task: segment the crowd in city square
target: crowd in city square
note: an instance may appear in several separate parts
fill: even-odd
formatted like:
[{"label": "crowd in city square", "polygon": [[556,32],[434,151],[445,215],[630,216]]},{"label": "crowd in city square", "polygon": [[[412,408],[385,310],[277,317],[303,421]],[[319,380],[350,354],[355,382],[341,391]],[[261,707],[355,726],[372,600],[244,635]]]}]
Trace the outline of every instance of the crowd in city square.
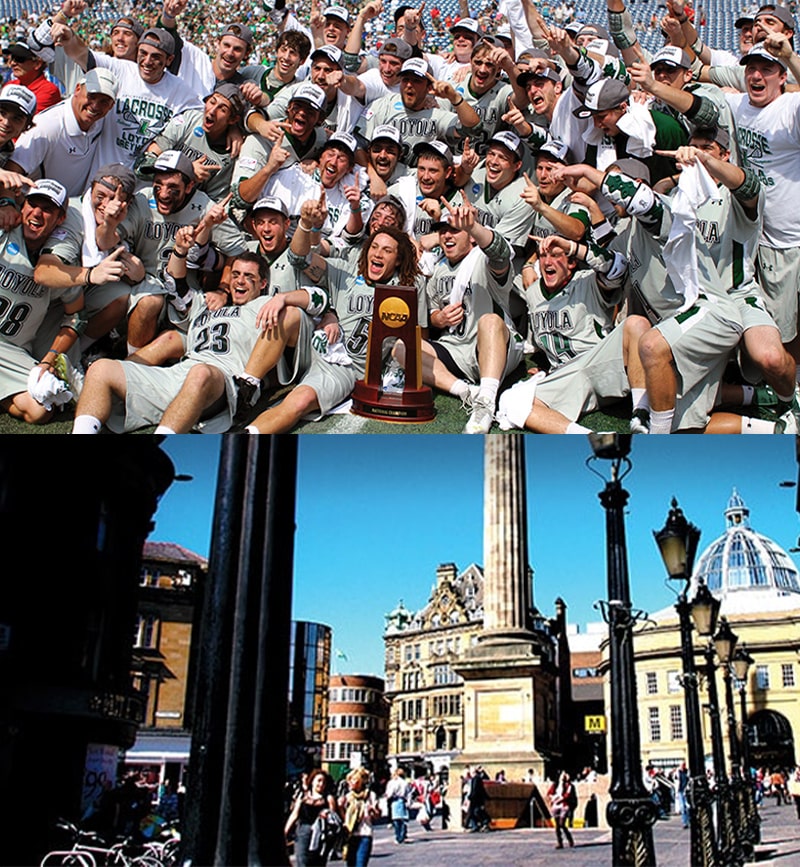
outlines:
[{"label": "crowd in city square", "polygon": [[793,205],[800,188],[800,58],[794,49],[795,15],[783,4],[729,12],[739,36],[739,53],[703,43],[691,4],[667,0],[659,27],[664,47],[646,51],[625,0],[608,0],[604,22],[581,23],[579,6],[504,2],[448,15],[422,4],[273,5],[257,10],[173,0],[121,9],[66,0],[54,13],[5,23],[7,82],[0,91],[0,407],[21,423],[44,424],[67,409],[74,414],[73,432],[288,432],[338,410],[366,376],[372,318],[399,316],[373,303],[378,285],[413,287],[415,300],[399,319],[419,326],[379,346],[381,392],[402,392],[411,355],[423,383],[462,407],[465,434],[517,429],[545,433],[583,433],[585,414],[622,405],[632,432],[798,433],[800,215]]}]

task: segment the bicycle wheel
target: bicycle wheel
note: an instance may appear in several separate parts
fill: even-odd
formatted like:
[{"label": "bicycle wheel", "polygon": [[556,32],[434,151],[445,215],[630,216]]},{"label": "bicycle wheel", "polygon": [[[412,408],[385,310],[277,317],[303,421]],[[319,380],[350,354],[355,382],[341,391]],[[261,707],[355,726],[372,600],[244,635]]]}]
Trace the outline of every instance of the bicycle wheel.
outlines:
[{"label": "bicycle wheel", "polygon": [[132,867],[164,867],[164,862],[152,854],[147,854],[138,856],[129,860],[128,864]]},{"label": "bicycle wheel", "polygon": [[97,867],[96,861],[92,854],[88,852],[77,850],[64,850],[60,851],[53,851],[47,854],[40,863],[40,867]]}]

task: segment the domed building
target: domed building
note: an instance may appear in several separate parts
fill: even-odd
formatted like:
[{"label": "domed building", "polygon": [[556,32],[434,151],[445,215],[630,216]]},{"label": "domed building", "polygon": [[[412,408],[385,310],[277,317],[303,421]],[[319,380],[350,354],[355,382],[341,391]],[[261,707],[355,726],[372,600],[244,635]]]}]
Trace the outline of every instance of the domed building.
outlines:
[{"label": "domed building", "polygon": [[[725,617],[738,639],[737,647],[743,647],[753,659],[746,682],[733,681],[737,729],[741,732],[741,701],[744,696],[751,763],[757,767],[792,767],[797,761],[796,739],[800,733],[800,573],[791,558],[777,543],[750,527],[750,513],[742,496],[734,489],[724,512],[725,532],[708,546],[697,559],[688,597],[692,600],[701,581],[721,603],[720,617]],[[681,652],[677,611],[671,606],[651,615],[651,622],[634,636],[642,754],[643,762],[669,771],[687,758],[684,692],[681,683]],[[704,652],[707,640],[693,631],[697,670],[702,673],[700,680],[700,701],[706,755],[710,758],[711,750]],[[724,684],[720,670],[716,669],[727,755],[727,734]]]}]

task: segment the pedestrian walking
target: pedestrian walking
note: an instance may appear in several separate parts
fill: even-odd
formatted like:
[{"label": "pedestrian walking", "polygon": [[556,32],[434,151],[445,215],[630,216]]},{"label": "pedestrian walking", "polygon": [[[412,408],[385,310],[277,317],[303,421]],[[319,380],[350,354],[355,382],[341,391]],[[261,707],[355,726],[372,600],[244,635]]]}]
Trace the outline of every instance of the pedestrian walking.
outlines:
[{"label": "pedestrian walking", "polygon": [[396,844],[401,844],[407,842],[407,837],[409,813],[409,799],[411,798],[412,788],[402,768],[397,767],[387,785],[385,793],[389,810],[390,817],[394,828]]},{"label": "pedestrian walking", "polygon": [[308,790],[297,798],[285,825],[286,841],[294,830],[294,851],[296,867],[319,867],[326,864],[332,839],[326,832],[329,818],[334,826],[338,818],[337,806],[334,798],[330,791],[331,785],[329,775],[320,769],[316,769],[308,777]]},{"label": "pedestrian walking", "polygon": [[575,788],[568,773],[562,772],[559,777],[558,781],[552,784],[548,792],[551,816],[554,820],[557,840],[556,849],[563,849],[563,838],[565,837],[570,847],[574,847],[574,840],[566,822],[570,812],[570,801],[576,798]]},{"label": "pedestrian walking", "polygon": [[798,819],[800,822],[800,765],[795,770],[788,783],[788,792],[794,803],[796,810]]}]

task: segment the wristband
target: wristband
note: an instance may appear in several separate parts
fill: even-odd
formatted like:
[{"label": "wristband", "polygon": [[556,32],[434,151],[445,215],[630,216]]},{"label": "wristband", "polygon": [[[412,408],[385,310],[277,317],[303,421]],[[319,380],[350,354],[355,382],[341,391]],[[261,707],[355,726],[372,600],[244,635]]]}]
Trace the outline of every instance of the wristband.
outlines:
[{"label": "wristband", "polygon": [[464,97],[462,95],[461,98],[459,102],[453,102],[451,103],[453,107],[457,107],[461,105],[464,101]]},{"label": "wristband", "polygon": [[174,247],[171,254],[180,259],[186,259],[187,257],[187,253],[181,253],[177,251]]},{"label": "wristband", "polygon": [[312,233],[321,233],[322,230],[321,227],[312,227],[309,231]]},{"label": "wristband", "polygon": [[11,206],[17,209],[17,204],[15,200],[9,197],[0,198],[0,207]]},{"label": "wristband", "polygon": [[85,281],[83,285],[88,288],[92,286],[91,280],[91,276],[94,270],[94,266],[90,266],[87,270],[86,277]]},{"label": "wristband", "polygon": [[362,209],[360,205],[359,206],[355,208],[351,206],[350,209],[351,213],[359,213],[363,210]]},{"label": "wristband", "polygon": [[313,231],[313,227],[308,227],[304,225],[303,225],[302,221],[298,221],[298,229],[299,229],[307,233],[311,233]]}]

